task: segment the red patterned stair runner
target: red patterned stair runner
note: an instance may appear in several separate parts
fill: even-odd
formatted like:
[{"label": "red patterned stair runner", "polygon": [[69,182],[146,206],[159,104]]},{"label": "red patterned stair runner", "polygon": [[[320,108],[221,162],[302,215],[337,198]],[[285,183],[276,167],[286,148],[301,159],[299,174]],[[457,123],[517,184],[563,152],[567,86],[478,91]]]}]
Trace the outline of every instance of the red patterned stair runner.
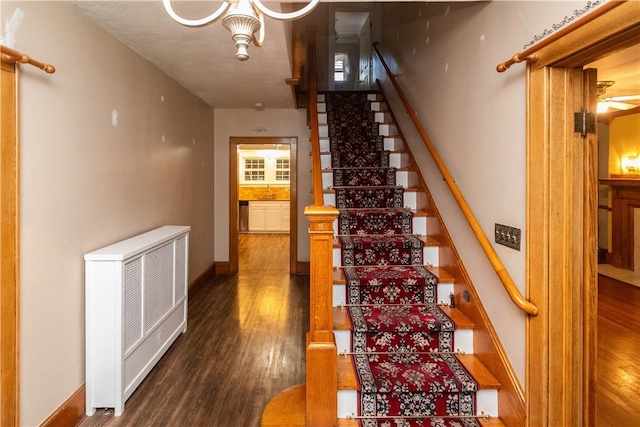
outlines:
[{"label": "red patterned stair runner", "polygon": [[423,426],[465,427],[480,426],[474,418],[477,384],[452,353],[455,323],[435,304],[437,280],[423,265],[423,241],[412,233],[412,212],[403,207],[403,189],[396,185],[396,169],[389,167],[389,153],[383,150],[383,139],[378,134],[378,126],[365,92],[334,92],[325,94],[327,111],[336,203],[340,213],[338,221],[350,321],[352,326],[352,358],[358,382],[359,422],[362,426],[406,427]]}]

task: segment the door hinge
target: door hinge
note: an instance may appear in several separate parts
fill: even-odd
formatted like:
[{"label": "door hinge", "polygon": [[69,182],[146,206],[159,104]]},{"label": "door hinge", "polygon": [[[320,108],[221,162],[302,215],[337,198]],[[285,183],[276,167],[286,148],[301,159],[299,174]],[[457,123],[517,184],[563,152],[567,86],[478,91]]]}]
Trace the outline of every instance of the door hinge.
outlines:
[{"label": "door hinge", "polygon": [[582,107],[582,111],[574,113],[575,122],[574,127],[574,131],[580,133],[582,137],[586,137],[588,133],[595,134],[596,132],[596,121],[595,114],[591,113],[588,113],[586,109]]}]

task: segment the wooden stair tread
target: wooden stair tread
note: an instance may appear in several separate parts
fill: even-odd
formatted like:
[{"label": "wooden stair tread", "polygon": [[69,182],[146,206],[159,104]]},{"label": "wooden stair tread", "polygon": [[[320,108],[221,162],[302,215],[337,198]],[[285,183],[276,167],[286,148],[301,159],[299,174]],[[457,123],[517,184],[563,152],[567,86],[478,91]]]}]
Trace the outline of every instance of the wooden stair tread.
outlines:
[{"label": "wooden stair tread", "polygon": [[[440,306],[443,312],[453,320],[458,329],[475,329],[475,323],[460,311],[456,308],[452,308],[448,306]],[[343,307],[333,307],[333,326],[334,330],[349,330],[351,326],[347,309]]]},{"label": "wooden stair tread", "polygon": [[456,308],[452,308],[449,306],[440,306],[440,308],[455,324],[457,329],[475,329],[476,326],[474,322],[458,309]]},{"label": "wooden stair tread", "polygon": [[489,371],[484,364],[479,361],[475,355],[471,354],[467,354],[465,355],[457,355],[458,358],[470,374],[471,374],[478,384],[478,389],[488,389],[501,388],[501,384]]},{"label": "wooden stair tread", "polygon": [[504,425],[500,419],[498,418],[491,418],[487,419],[482,419],[478,420],[482,427],[504,427]]},{"label": "wooden stair tread", "polygon": [[439,282],[442,283],[454,283],[455,281],[455,276],[454,276],[448,272],[445,268],[439,267],[428,267],[428,270],[437,277]]},{"label": "wooden stair tread", "polygon": [[343,307],[333,307],[333,330],[349,330],[351,326],[347,309]]},{"label": "wooden stair tread", "polygon": [[[478,389],[494,389],[502,387],[500,383],[474,355],[456,355],[456,356],[475,380],[478,384]],[[337,364],[338,368],[338,390],[353,390],[357,389],[356,373],[350,357],[339,355]]]}]

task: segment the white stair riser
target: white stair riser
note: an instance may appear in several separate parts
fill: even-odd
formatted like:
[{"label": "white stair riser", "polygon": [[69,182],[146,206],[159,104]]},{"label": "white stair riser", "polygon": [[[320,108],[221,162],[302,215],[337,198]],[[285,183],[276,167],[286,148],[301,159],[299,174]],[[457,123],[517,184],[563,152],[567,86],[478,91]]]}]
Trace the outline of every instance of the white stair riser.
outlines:
[{"label": "white stair riser", "polygon": [[450,304],[450,295],[454,290],[454,284],[450,282],[444,283],[438,283],[437,293],[436,297],[437,303],[442,304]]},{"label": "white stair riser", "polygon": [[[432,265],[437,268],[439,259],[439,252],[437,246],[428,246],[423,248],[423,263]],[[338,267],[342,266],[341,255],[341,248],[336,246],[333,250],[333,266]]]},{"label": "white stair riser", "polygon": [[322,171],[322,185],[323,189],[328,189],[332,187],[333,185],[333,172],[331,171]]},{"label": "white stair riser", "polygon": [[322,102],[318,102],[317,105],[317,112],[320,113],[326,113],[326,103]]},{"label": "white stair riser", "polygon": [[354,390],[338,390],[338,402],[337,406],[338,418],[341,419],[347,418],[348,416],[352,416],[357,415],[358,411],[357,410],[358,405],[357,400],[357,392]]},{"label": "white stair riser", "polygon": [[417,217],[414,216],[412,220],[413,224],[413,232],[414,234],[423,235],[427,235],[427,218],[423,216]]},{"label": "white stair riser", "polygon": [[388,109],[387,104],[383,102],[375,101],[373,102],[371,102],[371,110],[376,111],[387,111]]},{"label": "white stair riser", "polygon": [[385,150],[394,151],[399,151],[403,149],[404,145],[403,141],[398,137],[385,137],[383,140],[383,147]]},{"label": "white stair riser", "polygon": [[379,125],[379,135],[386,136],[393,136],[398,135],[398,132],[396,126],[392,124],[386,123],[384,123]]},{"label": "white stair riser", "polygon": [[324,193],[323,196],[324,205],[329,206],[336,206],[336,204],[335,193]]},{"label": "white stair riser", "polygon": [[323,94],[317,94],[317,99],[316,97],[317,102],[321,102],[324,103],[325,101],[325,95]]},{"label": "white stair riser", "polygon": [[426,209],[428,206],[426,194],[422,192],[413,191],[409,192],[405,191],[403,195],[404,206],[413,209]]},{"label": "white stair riser", "polygon": [[473,329],[456,329],[454,332],[454,347],[455,351],[462,352],[466,354],[473,354],[474,350],[473,345]]},{"label": "white stair riser", "polygon": [[493,417],[498,417],[498,389],[483,389],[477,391],[476,396],[476,415],[484,414]]},{"label": "white stair riser", "polygon": [[320,138],[329,138],[328,125],[324,124],[319,124],[318,129]]},{"label": "white stair riser", "polygon": [[330,150],[330,139],[327,137],[323,137],[325,138],[320,138],[320,152],[329,152]]},{"label": "white stair riser", "polygon": [[419,179],[417,173],[413,171],[400,170],[396,172],[396,184],[405,188],[416,187],[419,185]]},{"label": "white stair riser", "polygon": [[374,115],[374,121],[378,123],[389,123],[393,120],[390,114],[386,112],[382,111],[384,112],[375,112]]},{"label": "white stair riser", "polygon": [[318,112],[317,116],[319,125],[320,124],[325,125],[328,123],[328,114],[325,112]]},{"label": "white stair riser", "polygon": [[321,154],[320,158],[321,160],[321,169],[324,170],[330,168],[331,168],[331,155],[329,154]]},{"label": "white stair riser", "polygon": [[[456,329],[454,332],[454,350],[462,352],[466,354],[473,354],[473,330],[469,329]],[[351,341],[351,330],[335,330],[334,334],[338,353],[345,352],[352,352]]]},{"label": "white stair riser", "polygon": [[[484,414],[493,417],[498,417],[497,407],[498,403],[498,389],[481,389],[476,394],[476,415],[480,415]],[[358,413],[357,392],[354,390],[338,390],[338,418],[345,418],[350,415],[354,415]]]},{"label": "white stair riser", "polygon": [[404,153],[390,153],[389,160],[389,166],[397,168],[405,168],[409,166],[410,164],[410,159],[408,154]]},{"label": "white stair riser", "polygon": [[[346,284],[334,283],[332,287],[332,307],[344,306],[346,303]],[[454,287],[453,283],[437,283],[436,300],[438,304],[449,304],[450,301],[449,296],[451,292],[453,292]],[[459,350],[471,353],[473,350],[473,346],[470,351],[461,349]],[[466,340],[468,338],[460,338]]]}]

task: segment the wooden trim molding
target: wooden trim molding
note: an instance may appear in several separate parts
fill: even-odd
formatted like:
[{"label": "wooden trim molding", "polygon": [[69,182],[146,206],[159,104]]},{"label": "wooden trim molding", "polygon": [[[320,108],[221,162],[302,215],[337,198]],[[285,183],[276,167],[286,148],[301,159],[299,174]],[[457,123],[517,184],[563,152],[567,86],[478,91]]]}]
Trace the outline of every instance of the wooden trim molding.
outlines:
[{"label": "wooden trim molding", "polygon": [[306,261],[308,262],[298,262],[297,265],[297,270],[296,274],[299,275],[310,275],[310,262]]},{"label": "wooden trim molding", "polygon": [[80,421],[86,417],[85,409],[86,391],[85,385],[83,385],[75,392],[53,413],[39,426],[42,427],[65,427],[77,425]]},{"label": "wooden trim molding", "polygon": [[200,290],[202,290],[209,280],[215,275],[216,267],[215,263],[212,263],[209,267],[202,272],[198,277],[194,279],[188,287],[188,296],[189,300],[195,297]]},{"label": "wooden trim molding", "polygon": [[527,249],[528,254],[526,278],[528,298],[537,304],[541,315],[527,318],[527,356],[526,367],[527,426],[566,425],[594,426],[595,418],[596,313],[597,295],[595,282],[597,263],[597,166],[595,162],[595,135],[589,135],[583,140],[573,133],[572,113],[584,106],[590,111],[595,111],[594,85],[593,76],[583,75],[583,66],[623,48],[640,42],[640,1],[627,1],[536,52],[536,61],[527,65]]},{"label": "wooden trim molding", "polygon": [[17,107],[18,90],[15,64],[1,60],[1,112],[2,131],[0,137],[0,170],[2,177],[0,185],[0,267],[0,369],[2,373],[0,380],[0,426],[19,425],[19,257],[19,147]]},{"label": "wooden trim molding", "polygon": [[236,274],[237,271],[232,273],[231,269],[230,262],[215,262],[215,274],[218,275],[231,275]]}]

